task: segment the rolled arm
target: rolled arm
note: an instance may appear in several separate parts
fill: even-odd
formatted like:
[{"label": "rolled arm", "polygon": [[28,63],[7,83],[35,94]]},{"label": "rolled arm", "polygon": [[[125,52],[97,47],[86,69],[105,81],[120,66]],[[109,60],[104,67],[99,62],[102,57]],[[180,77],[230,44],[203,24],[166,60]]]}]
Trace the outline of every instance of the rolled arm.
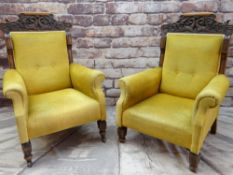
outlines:
[{"label": "rolled arm", "polygon": [[91,69],[84,66],[77,64],[74,63],[70,64],[70,74],[73,87],[78,90],[90,97],[95,99],[100,103],[101,109],[101,114],[103,121],[106,117],[105,106],[105,99],[104,94],[102,88],[102,82],[103,82],[105,78],[104,74],[100,71]]},{"label": "rolled arm", "polygon": [[27,126],[28,106],[28,97],[27,92],[24,81],[23,80],[19,73],[15,70],[14,69],[10,69],[6,71],[3,78],[3,94],[8,98],[12,99],[13,103],[14,111],[15,115],[21,143],[24,143],[28,141]]},{"label": "rolled arm", "polygon": [[199,125],[200,126],[203,124],[204,120],[204,118],[202,117],[198,118],[199,115],[196,114],[201,111],[205,111],[209,109],[210,108],[214,108],[220,105],[226,94],[229,87],[229,82],[228,78],[224,75],[218,75],[214,77],[208,84],[197,96],[195,100],[194,110],[193,119],[195,125]]},{"label": "rolled arm", "polygon": [[225,75],[216,75],[208,84],[197,96],[195,100],[192,127],[193,125],[192,139],[191,150],[192,152],[197,154],[199,153],[205,138],[212,124],[216,118],[218,113],[219,106],[225,95],[228,89],[229,85],[229,81]]},{"label": "rolled arm", "polygon": [[128,108],[145,99],[157,93],[159,89],[161,78],[162,69],[159,67],[155,68],[152,68],[136,74],[122,78],[119,80],[119,84],[121,91],[121,95],[117,103],[116,113],[117,115],[117,125],[120,126],[121,124],[121,118],[124,111]]}]

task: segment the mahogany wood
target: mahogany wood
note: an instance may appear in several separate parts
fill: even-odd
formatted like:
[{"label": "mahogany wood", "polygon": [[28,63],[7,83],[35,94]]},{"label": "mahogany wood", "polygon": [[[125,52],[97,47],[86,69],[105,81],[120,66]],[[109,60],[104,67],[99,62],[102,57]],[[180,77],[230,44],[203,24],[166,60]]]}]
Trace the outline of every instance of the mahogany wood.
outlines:
[{"label": "mahogany wood", "polygon": [[99,133],[101,137],[101,141],[104,142],[106,142],[106,124],[107,126],[106,121],[98,120],[97,123],[99,129]]},{"label": "mahogany wood", "polygon": [[118,131],[117,129],[118,133],[119,142],[124,143],[125,143],[125,138],[127,134],[127,127],[118,127]]}]

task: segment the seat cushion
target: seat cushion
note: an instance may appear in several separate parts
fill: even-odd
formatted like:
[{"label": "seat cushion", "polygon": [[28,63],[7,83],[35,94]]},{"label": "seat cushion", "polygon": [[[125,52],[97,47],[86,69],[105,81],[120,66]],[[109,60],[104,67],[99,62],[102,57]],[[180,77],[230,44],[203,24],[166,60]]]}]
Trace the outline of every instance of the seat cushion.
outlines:
[{"label": "seat cushion", "polygon": [[10,35],[13,42],[14,54],[14,59],[16,68],[23,78],[27,89],[27,91],[30,95],[43,93],[62,89],[71,87],[69,72],[69,64],[67,48],[66,41],[66,33],[63,31],[48,31],[44,32],[11,32]]},{"label": "seat cushion", "polygon": [[219,68],[220,57],[221,51],[224,35],[220,34],[187,34],[169,33],[167,36],[165,55],[164,60],[162,72],[162,78],[160,92],[166,93],[182,97],[193,98],[193,100],[196,96],[208,83],[218,72]]},{"label": "seat cushion", "polygon": [[99,103],[95,100],[74,89],[70,88],[66,89],[38,95],[33,95],[29,97],[29,109],[28,132],[30,138],[45,135],[62,130],[79,125],[81,125],[95,120],[100,119],[100,107]]},{"label": "seat cushion", "polygon": [[124,126],[135,129],[141,132],[170,142],[175,144],[189,148],[191,143],[192,135],[192,127],[191,123],[194,100],[183,98],[178,97],[166,94],[160,93],[149,98],[144,101],[139,103],[132,107],[126,110],[123,114],[122,122]]}]

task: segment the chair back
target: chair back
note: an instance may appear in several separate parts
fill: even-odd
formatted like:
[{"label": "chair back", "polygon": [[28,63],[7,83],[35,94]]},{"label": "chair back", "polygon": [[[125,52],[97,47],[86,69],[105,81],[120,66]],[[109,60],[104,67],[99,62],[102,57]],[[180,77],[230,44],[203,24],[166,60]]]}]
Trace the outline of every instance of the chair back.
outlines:
[{"label": "chair back", "polygon": [[11,32],[10,35],[13,45],[13,49],[14,61],[16,70],[20,73],[23,78],[29,94],[37,94],[66,88],[71,86],[69,72],[69,60],[68,56],[66,39],[66,35],[65,31],[47,31],[45,32]]},{"label": "chair back", "polygon": [[233,25],[228,25],[229,21],[222,23],[216,21],[216,16],[212,13],[205,12],[201,13],[190,13],[181,15],[177,22],[168,24],[164,24],[161,28],[161,36],[160,48],[161,52],[160,59],[160,66],[163,67],[162,77],[160,89],[161,92],[188,98],[195,98],[197,94],[201,91],[216,74],[220,73],[224,73],[226,64],[227,54],[230,38],[233,31]]},{"label": "chair back", "polygon": [[214,76],[218,74],[220,65],[221,53],[222,46],[224,38],[224,34],[198,34],[176,33],[168,33],[166,43],[165,53],[162,72],[161,92],[168,93],[174,95],[190,98],[195,98],[198,93],[203,89]]},{"label": "chair back", "polygon": [[5,33],[5,37],[7,49],[9,67],[17,69],[22,76],[24,80],[29,94],[37,94],[62,89],[71,86],[69,71],[69,65],[72,61],[72,37],[68,32],[72,25],[70,23],[57,21],[54,18],[53,14],[42,12],[28,12],[26,13],[22,13],[18,15],[19,19],[17,21],[0,24],[0,29]]}]

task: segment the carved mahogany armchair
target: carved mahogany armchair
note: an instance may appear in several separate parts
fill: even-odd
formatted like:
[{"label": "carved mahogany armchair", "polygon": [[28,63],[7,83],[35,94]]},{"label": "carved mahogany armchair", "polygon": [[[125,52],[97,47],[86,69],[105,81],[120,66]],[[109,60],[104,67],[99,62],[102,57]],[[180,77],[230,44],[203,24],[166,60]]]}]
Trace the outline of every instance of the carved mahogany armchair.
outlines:
[{"label": "carved mahogany armchair", "polygon": [[228,25],[228,22],[223,24],[215,21],[215,14],[204,13],[202,14],[192,14],[182,15],[177,23],[162,25],[160,67],[153,68],[133,75],[122,78],[119,82],[121,90],[121,95],[117,103],[116,112],[119,140],[121,142],[125,142],[125,137],[127,132],[127,128],[131,128],[143,133],[169,142],[186,148],[190,151],[189,156],[190,170],[195,172],[199,161],[199,153],[209,130],[214,134],[216,130],[219,107],[229,87],[229,81],[224,74],[229,40],[233,30],[233,26]]},{"label": "carved mahogany armchair", "polygon": [[72,42],[71,37],[66,31],[72,26],[64,22],[58,22],[53,19],[53,15],[44,13],[31,13],[29,14],[20,14],[18,21],[10,23],[1,24],[1,28],[6,34],[6,41],[9,65],[10,69],[4,74],[3,85],[3,91],[4,95],[13,100],[13,107],[16,119],[19,137],[22,147],[24,153],[24,157],[29,167],[32,166],[32,159],[30,139],[46,135],[80,125],[82,125],[93,121],[97,121],[102,141],[105,142],[106,117],[105,104],[105,98],[102,89],[102,82],[104,79],[104,74],[99,71],[90,69],[78,64],[72,63]]}]

